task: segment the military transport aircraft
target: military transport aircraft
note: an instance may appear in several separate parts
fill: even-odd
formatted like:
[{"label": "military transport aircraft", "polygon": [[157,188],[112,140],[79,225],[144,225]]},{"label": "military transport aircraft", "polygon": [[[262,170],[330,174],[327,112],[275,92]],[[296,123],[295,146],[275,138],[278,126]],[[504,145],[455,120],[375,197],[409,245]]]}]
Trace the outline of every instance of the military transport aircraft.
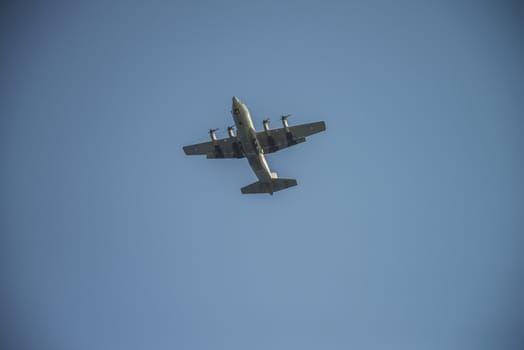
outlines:
[{"label": "military transport aircraft", "polygon": [[260,193],[272,193],[297,185],[297,181],[293,179],[278,178],[277,173],[271,172],[263,154],[272,153],[284,148],[306,141],[306,137],[325,130],[325,121],[316,122],[293,126],[288,126],[287,115],[281,117],[283,128],[275,129],[270,129],[268,118],[263,121],[264,131],[256,132],[248,108],[236,97],[232,97],[232,113],[237,131],[236,135],[232,126],[227,128],[229,137],[217,140],[216,129],[209,130],[211,141],[182,147],[186,155],[206,155],[208,159],[233,158],[247,158],[250,165],[259,180],[240,189],[243,194]]}]

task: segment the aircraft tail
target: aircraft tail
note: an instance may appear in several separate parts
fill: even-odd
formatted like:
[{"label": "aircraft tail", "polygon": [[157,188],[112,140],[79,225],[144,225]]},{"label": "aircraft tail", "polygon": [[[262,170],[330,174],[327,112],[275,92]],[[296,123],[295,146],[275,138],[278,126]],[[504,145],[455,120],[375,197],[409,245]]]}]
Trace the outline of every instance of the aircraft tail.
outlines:
[{"label": "aircraft tail", "polygon": [[262,182],[258,181],[251,184],[240,189],[243,194],[247,194],[266,193],[273,194],[273,193],[287,188],[292,187],[297,185],[297,181],[295,179],[273,178],[272,177],[271,182]]}]

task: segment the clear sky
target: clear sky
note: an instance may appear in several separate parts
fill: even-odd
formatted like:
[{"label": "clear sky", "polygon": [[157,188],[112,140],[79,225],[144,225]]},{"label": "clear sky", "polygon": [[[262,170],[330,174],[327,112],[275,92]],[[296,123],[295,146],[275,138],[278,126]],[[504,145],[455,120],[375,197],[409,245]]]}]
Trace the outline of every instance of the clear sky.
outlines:
[{"label": "clear sky", "polygon": [[[524,345],[524,40],[523,12],[518,2],[502,1],[112,1],[3,3],[0,12],[0,332],[2,349],[46,350],[139,349],[358,349],[522,349]],[[219,126],[219,137],[231,123],[231,97],[235,95],[248,105],[258,129],[266,116],[278,127],[278,115],[292,112],[291,125],[325,119],[328,130],[297,146],[268,156],[269,167],[283,177],[298,179],[298,186],[272,195],[241,195],[240,188],[257,180],[245,160],[211,160],[183,155],[182,145],[208,140],[207,129]]]}]

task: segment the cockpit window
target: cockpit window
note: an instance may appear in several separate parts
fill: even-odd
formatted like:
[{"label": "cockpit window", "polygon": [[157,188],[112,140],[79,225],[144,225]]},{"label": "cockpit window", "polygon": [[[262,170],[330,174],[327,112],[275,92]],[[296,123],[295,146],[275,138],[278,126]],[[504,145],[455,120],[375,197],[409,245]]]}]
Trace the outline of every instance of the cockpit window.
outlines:
[{"label": "cockpit window", "polygon": [[234,114],[237,115],[241,114],[240,113],[239,109],[237,108],[234,109]]}]

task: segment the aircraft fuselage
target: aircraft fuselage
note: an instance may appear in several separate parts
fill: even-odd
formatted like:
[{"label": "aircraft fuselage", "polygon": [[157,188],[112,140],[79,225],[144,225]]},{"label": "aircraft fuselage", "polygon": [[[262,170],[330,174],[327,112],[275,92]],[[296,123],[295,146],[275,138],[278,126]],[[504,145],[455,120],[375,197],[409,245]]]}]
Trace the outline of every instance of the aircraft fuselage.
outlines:
[{"label": "aircraft fuselage", "polygon": [[237,131],[237,138],[242,146],[243,152],[256,176],[262,182],[266,182],[270,183],[272,178],[272,174],[265,158],[263,149],[260,145],[256,136],[256,132],[247,106],[240,101],[237,97],[232,97],[232,113]]}]

